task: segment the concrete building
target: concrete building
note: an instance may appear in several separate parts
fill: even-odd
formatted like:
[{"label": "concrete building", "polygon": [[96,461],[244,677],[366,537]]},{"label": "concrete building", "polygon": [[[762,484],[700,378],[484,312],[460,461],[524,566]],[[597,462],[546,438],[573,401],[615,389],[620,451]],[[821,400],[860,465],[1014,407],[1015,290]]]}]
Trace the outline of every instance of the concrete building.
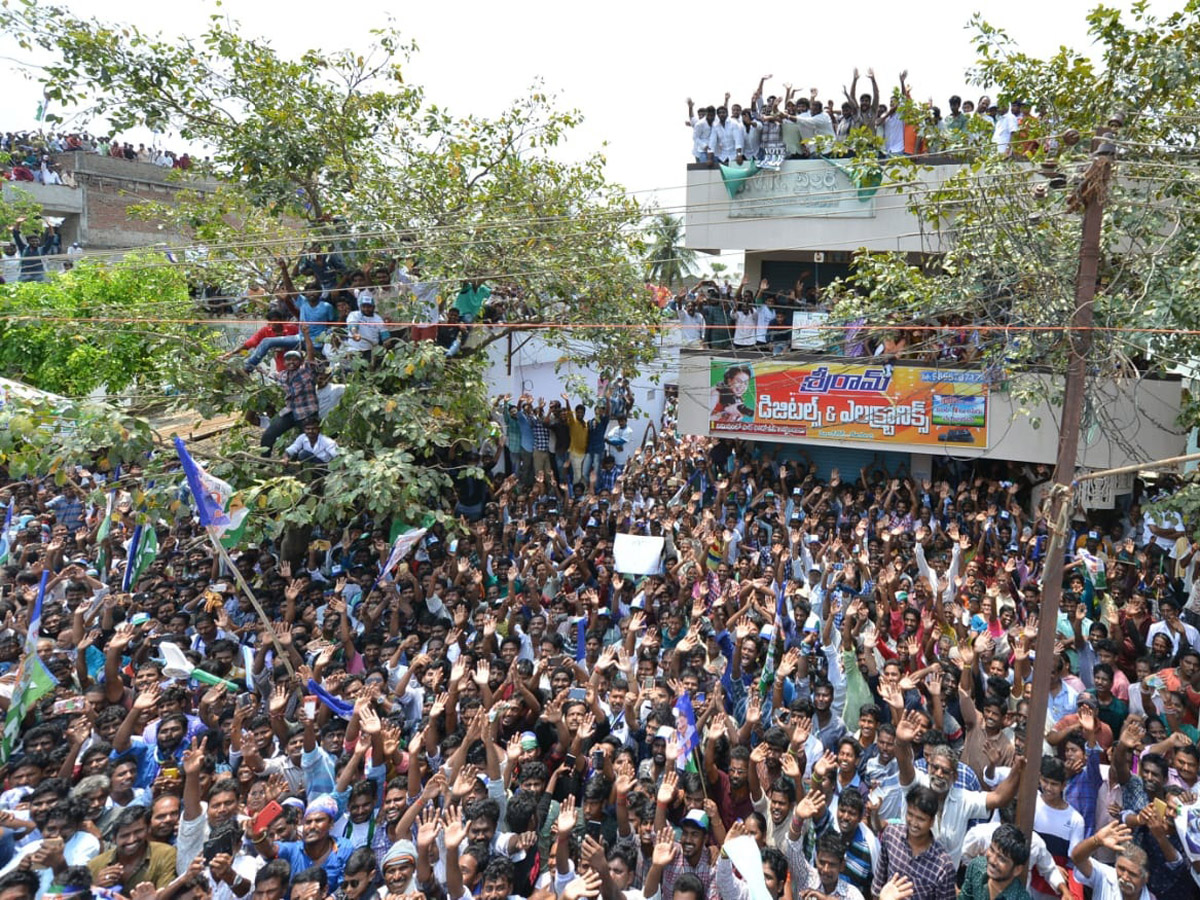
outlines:
[{"label": "concrete building", "polygon": [[178,237],[158,223],[134,218],[129,214],[129,206],[150,201],[169,201],[181,189],[208,191],[215,189],[215,183],[192,174],[181,176],[181,172],[147,163],[110,158],[91,153],[71,152],[56,155],[56,160],[74,179],[77,186],[45,185],[29,182],[3,183],[6,198],[18,190],[26,192],[42,205],[44,215],[63,219],[61,233],[64,250],[77,240],[86,251],[116,250],[178,241]]},{"label": "concrete building", "polygon": [[[841,356],[844,340],[805,326],[819,325],[826,315],[818,310],[798,313],[789,338],[772,354],[683,349],[680,354],[678,423],[681,433],[777,443],[789,455],[814,463],[826,476],[835,465],[853,479],[861,468],[881,463],[893,472],[902,464],[917,476],[929,475],[937,461],[965,465],[981,459],[1054,464],[1058,439],[1058,409],[1046,404],[1027,410],[1009,391],[1009,385],[968,366],[882,361]],[[908,253],[913,260],[942,251],[941,237],[908,210],[913,192],[933,189],[953,172],[952,166],[935,166],[909,185],[862,190],[837,160],[785,160],[778,172],[759,172],[732,198],[718,169],[689,164],[685,224],[687,245],[695,249],[744,250],[747,283],[755,286],[765,277],[771,291],[812,290],[848,273],[855,250]],[[1189,435],[1174,424],[1181,402],[1182,382],[1176,379],[1111,381],[1091,386],[1094,403],[1105,415],[1086,417],[1080,441],[1079,466],[1093,470],[1134,464],[1184,454]],[[1110,507],[1123,485],[1099,482],[1089,487],[1091,504]],[[1050,397],[1061,391],[1061,378],[1049,372],[1040,377]]]}]

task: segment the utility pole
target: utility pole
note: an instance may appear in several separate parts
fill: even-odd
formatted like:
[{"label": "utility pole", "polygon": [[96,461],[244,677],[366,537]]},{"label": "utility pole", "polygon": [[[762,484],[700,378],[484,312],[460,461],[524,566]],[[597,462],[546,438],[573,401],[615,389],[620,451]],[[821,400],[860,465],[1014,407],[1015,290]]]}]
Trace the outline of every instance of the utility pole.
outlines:
[{"label": "utility pole", "polygon": [[1093,161],[1068,205],[1071,210],[1083,209],[1082,233],[1073,315],[1068,333],[1069,353],[1056,463],[1050,497],[1049,532],[1042,582],[1042,600],[1039,611],[1025,747],[1027,768],[1018,790],[1017,825],[1027,835],[1032,834],[1049,698],[1065,552],[1078,451],[1078,441],[1085,391],[1098,268],[1103,210],[1115,147],[1104,138],[1112,134],[1112,124],[1122,124],[1119,118],[1112,119],[1108,128],[1098,129],[1092,147]]}]

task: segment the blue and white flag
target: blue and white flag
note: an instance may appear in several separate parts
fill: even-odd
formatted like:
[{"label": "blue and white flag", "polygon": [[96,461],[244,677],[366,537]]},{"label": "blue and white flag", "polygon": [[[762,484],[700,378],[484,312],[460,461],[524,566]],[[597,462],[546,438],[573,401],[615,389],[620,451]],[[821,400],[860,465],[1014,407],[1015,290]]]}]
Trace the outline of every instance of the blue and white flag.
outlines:
[{"label": "blue and white flag", "polygon": [[208,474],[189,454],[184,443],[179,437],[175,437],[174,442],[187,482],[195,503],[200,524],[205,527],[216,527],[220,530],[230,525],[230,520],[225,511],[233,495],[233,489],[229,484]]},{"label": "blue and white flag", "polygon": [[427,528],[420,528],[407,531],[397,536],[395,540],[390,554],[376,582],[389,576],[399,563],[426,534]]},{"label": "blue and white flag", "polygon": [[674,708],[676,723],[676,736],[679,743],[679,754],[676,760],[676,768],[681,771],[688,768],[690,762],[695,769],[692,753],[699,745],[695,715],[689,694],[685,691],[681,693]]},{"label": "blue and white flag", "polygon": [[6,716],[3,734],[0,738],[0,764],[7,763],[20,735],[22,723],[27,714],[40,699],[54,689],[56,682],[36,653],[39,636],[43,601],[49,575],[49,571],[43,571],[38,593],[31,614],[25,641],[22,662]]},{"label": "blue and white flag", "polygon": [[10,554],[12,524],[14,515],[14,508],[15,498],[10,498],[7,508],[3,526],[0,530],[0,564],[6,562]]}]

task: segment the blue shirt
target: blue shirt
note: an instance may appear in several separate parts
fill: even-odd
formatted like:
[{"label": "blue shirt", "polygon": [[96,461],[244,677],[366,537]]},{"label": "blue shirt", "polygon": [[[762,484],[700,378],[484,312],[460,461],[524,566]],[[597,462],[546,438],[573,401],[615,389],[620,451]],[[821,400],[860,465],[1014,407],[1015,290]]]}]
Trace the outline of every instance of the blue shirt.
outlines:
[{"label": "blue shirt", "polygon": [[182,755],[188,745],[187,741],[181,741],[179,746],[171,753],[161,755],[157,744],[150,743],[138,736],[132,736],[130,740],[130,748],[124,752],[112,751],[110,758],[115,760],[133,757],[137,761],[138,772],[134,787],[139,788],[151,787],[158,776],[162,768],[179,768]]},{"label": "blue shirt", "polygon": [[[331,838],[335,846],[322,865],[328,879],[328,892],[333,893],[340,884],[344,869],[349,858],[355,849],[348,841],[341,844]],[[293,875],[316,864],[306,853],[303,841],[276,842],[277,856],[290,864]]]},{"label": "blue shirt", "polygon": [[[327,301],[320,301],[313,305],[307,298],[302,298],[298,306],[301,323],[329,323],[336,320],[336,313],[332,305]],[[329,329],[329,324],[311,324],[309,331],[311,338],[316,342],[319,336]]]}]

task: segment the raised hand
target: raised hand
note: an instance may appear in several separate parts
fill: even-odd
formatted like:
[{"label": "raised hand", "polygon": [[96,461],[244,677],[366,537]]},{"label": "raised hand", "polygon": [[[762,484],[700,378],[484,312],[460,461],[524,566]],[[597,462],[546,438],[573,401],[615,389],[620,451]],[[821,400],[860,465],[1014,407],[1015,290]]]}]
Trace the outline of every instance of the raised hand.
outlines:
[{"label": "raised hand", "polygon": [[820,816],[824,810],[828,801],[824,794],[819,791],[811,791],[796,804],[795,815],[799,818],[807,820]]},{"label": "raised hand", "polygon": [[914,893],[914,883],[906,876],[897,874],[892,876],[880,891],[878,900],[908,900]]},{"label": "raised hand", "polygon": [[425,851],[432,847],[436,841],[438,834],[442,832],[443,826],[438,810],[430,804],[419,814],[418,821],[417,845],[419,850]]},{"label": "raised hand", "polygon": [[207,746],[207,735],[193,739],[189,748],[183,752],[181,762],[183,771],[187,776],[195,777],[199,775],[204,765]]},{"label": "raised hand", "polygon": [[658,802],[666,804],[672,803],[675,797],[678,780],[678,774],[672,766],[664,775],[657,792],[656,798]]},{"label": "raised hand", "polygon": [[1114,851],[1119,851],[1125,844],[1129,842],[1132,836],[1131,830],[1118,819],[1109,823],[1095,833],[1095,838],[1105,847]]},{"label": "raised hand", "polygon": [[680,850],[679,846],[675,840],[673,829],[669,826],[665,826],[656,833],[654,847],[652,855],[652,864],[661,867],[665,867],[671,864]]}]

